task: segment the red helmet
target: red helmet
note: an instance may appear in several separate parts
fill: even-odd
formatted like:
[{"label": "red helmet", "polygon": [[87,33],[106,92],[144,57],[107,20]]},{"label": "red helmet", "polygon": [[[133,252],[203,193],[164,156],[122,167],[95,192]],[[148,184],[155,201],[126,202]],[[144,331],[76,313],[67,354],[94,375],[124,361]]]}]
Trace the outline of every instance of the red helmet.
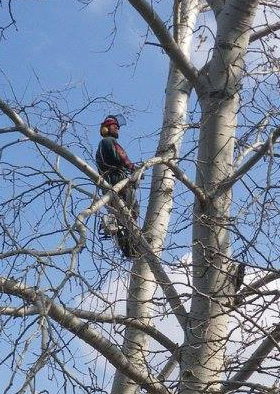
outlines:
[{"label": "red helmet", "polygon": [[107,127],[113,124],[118,125],[116,126],[120,127],[120,125],[117,118],[114,116],[110,115],[106,117],[102,123],[101,126],[107,126]]},{"label": "red helmet", "polygon": [[105,137],[109,135],[109,126],[113,124],[117,126],[119,128],[124,125],[126,125],[126,121],[123,115],[119,114],[117,115],[108,115],[101,124],[100,131],[101,136]]}]

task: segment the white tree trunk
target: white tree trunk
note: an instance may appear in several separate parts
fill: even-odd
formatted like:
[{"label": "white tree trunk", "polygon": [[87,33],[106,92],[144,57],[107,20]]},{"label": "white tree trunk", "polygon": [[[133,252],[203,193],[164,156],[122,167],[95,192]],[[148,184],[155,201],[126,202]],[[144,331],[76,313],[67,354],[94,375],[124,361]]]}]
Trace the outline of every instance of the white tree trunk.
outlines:
[{"label": "white tree trunk", "polygon": [[212,196],[203,208],[197,201],[194,210],[193,245],[193,280],[194,290],[188,328],[186,332],[184,346],[182,353],[181,378],[181,387],[180,394],[194,394],[219,389],[220,384],[212,382],[221,380],[224,367],[224,352],[228,329],[228,315],[230,300],[229,296],[233,291],[232,277],[234,273],[234,268],[230,260],[230,243],[228,230],[231,200],[231,190],[224,193],[215,192],[221,181],[229,176],[232,172],[234,140],[238,102],[238,93],[243,67],[244,55],[249,39],[249,29],[253,21],[257,1],[248,1],[234,0],[228,2],[218,15],[217,22],[217,37],[212,59],[209,65],[201,74],[198,85],[198,91],[202,112],[202,124],[199,143],[197,179],[197,184]]},{"label": "white tree trunk", "polygon": [[[226,303],[230,303],[228,294],[232,294],[231,275],[233,274],[230,261],[230,243],[227,228],[230,211],[230,193],[214,198],[205,208],[196,203],[195,212],[195,218],[193,232],[193,284],[194,288],[188,330],[186,331],[185,344],[182,357],[182,393],[197,393],[206,389],[206,384],[214,380],[218,380],[223,367],[224,349],[227,334],[228,320]],[[235,99],[218,110],[219,125],[215,126],[217,113],[212,116],[207,110],[202,120],[204,125],[201,131],[200,144],[200,154],[199,159],[200,163],[205,162],[211,158],[212,165],[201,165],[200,169],[202,176],[198,176],[198,181],[201,187],[211,190],[219,180],[224,177],[224,171],[231,170],[231,159],[233,155],[233,134],[235,126]]]},{"label": "white tree trunk", "polygon": [[[178,156],[185,127],[187,106],[190,88],[182,74],[171,61],[166,91],[166,100],[163,124],[157,153],[170,152],[170,157],[174,158]],[[174,183],[174,177],[172,171],[163,165],[156,165],[153,170],[150,198],[143,230],[144,234],[155,254],[159,256],[161,253],[166,234],[172,208]],[[131,276],[131,280],[127,304],[127,316],[138,319],[148,324],[152,315],[153,308],[150,303],[156,287],[153,275],[145,259],[134,260]],[[189,59],[190,48],[193,30],[199,9],[199,0],[183,0],[179,10],[177,32],[178,42],[185,55]],[[123,350],[127,357],[142,370],[146,369],[145,357],[149,350],[148,336],[135,328],[126,328]],[[117,370],[111,394],[134,394],[137,390],[137,385]]]}]

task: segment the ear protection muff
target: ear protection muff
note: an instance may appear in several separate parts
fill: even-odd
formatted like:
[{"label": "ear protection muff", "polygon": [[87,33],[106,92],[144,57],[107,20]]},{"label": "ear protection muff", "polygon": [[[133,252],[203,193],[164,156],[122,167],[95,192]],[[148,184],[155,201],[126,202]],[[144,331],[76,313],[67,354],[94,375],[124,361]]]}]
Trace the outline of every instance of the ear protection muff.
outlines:
[{"label": "ear protection muff", "polygon": [[103,124],[101,124],[100,131],[101,136],[103,137],[107,137],[109,134],[109,128]]}]

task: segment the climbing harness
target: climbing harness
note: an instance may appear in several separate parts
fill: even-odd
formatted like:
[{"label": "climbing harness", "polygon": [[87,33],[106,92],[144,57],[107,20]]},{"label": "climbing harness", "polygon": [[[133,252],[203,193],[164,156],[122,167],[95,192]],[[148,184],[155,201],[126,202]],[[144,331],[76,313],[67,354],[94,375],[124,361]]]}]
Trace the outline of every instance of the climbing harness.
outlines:
[{"label": "climbing harness", "polygon": [[117,221],[115,217],[111,214],[108,214],[101,217],[99,227],[99,235],[102,240],[106,240],[113,239],[125,257],[129,258],[139,256],[135,249],[131,240],[131,236],[128,230]]}]

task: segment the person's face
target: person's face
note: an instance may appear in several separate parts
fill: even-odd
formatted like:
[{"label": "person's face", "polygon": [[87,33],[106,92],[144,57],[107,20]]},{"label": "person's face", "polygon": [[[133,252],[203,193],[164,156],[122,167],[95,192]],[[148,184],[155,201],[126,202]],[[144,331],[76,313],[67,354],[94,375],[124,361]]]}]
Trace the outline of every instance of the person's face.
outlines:
[{"label": "person's face", "polygon": [[118,136],[118,134],[119,128],[117,124],[111,124],[109,127],[109,134],[112,136],[117,138]]}]

